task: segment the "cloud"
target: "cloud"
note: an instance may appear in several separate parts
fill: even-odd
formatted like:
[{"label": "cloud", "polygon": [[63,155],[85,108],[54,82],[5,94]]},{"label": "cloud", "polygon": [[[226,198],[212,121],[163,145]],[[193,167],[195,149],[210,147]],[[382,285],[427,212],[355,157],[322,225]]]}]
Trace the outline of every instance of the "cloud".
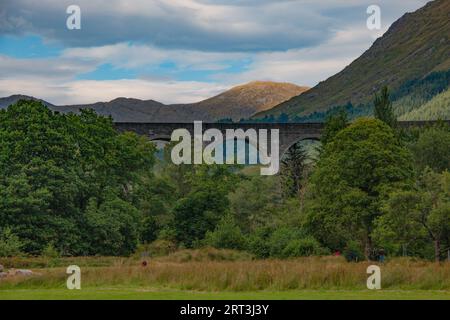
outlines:
[{"label": "cloud", "polygon": [[157,81],[138,79],[110,80],[105,81],[83,80],[58,83],[59,82],[37,81],[34,79],[0,79],[0,96],[7,96],[19,93],[40,98],[57,105],[76,104],[86,104],[101,101],[109,101],[119,97],[135,98],[145,100],[155,100],[164,103],[187,103],[200,101],[215,95],[227,89],[224,85],[191,81]]},{"label": "cloud", "polygon": [[0,32],[11,34],[36,33],[48,39],[62,42],[69,46],[87,47],[108,45],[123,42],[139,42],[163,48],[226,52],[235,51],[276,51],[310,47],[324,42],[333,36],[335,30],[349,23],[348,19],[343,19],[338,15],[326,14],[330,8],[342,7],[349,11],[352,22],[359,20],[362,24],[366,18],[363,3],[368,1],[308,1],[304,0],[268,1],[210,1],[188,0],[77,0],[82,12],[82,30],[67,30],[65,22],[67,15],[65,11],[68,5],[72,4],[71,0],[52,1],[48,0],[35,1],[27,0],[3,0],[1,12]]},{"label": "cloud", "polygon": [[[220,53],[186,50],[162,49],[144,45],[131,45],[124,43],[98,47],[84,48],[70,48],[63,51],[60,56],[46,59],[17,59],[0,55],[0,68],[5,71],[0,76],[0,96],[21,93],[40,97],[56,104],[68,104],[91,103],[98,101],[108,101],[120,96],[157,100],[166,103],[183,103],[199,101],[212,96],[232,86],[257,79],[289,82],[311,86],[340,70],[370,45],[379,34],[363,29],[351,28],[336,32],[335,36],[325,44],[312,48],[287,50],[282,52],[234,53],[226,52]],[[107,63],[116,68],[129,68],[140,70],[151,65],[157,66],[168,59],[175,63],[172,74],[184,70],[207,70],[214,71],[209,82],[199,81],[181,81],[171,80],[166,77],[144,76],[138,79],[102,80],[75,80],[78,75],[95,70],[99,65]],[[235,60],[250,59],[250,63],[237,73],[225,71]]]},{"label": "cloud", "polygon": [[0,79],[21,79],[25,78],[30,79],[36,79],[43,80],[43,78],[48,82],[58,80],[71,79],[77,75],[95,70],[98,65],[99,64],[91,61],[85,61],[74,59],[69,59],[62,57],[53,58],[27,59],[19,59],[7,56],[0,55]]},{"label": "cloud", "polygon": [[170,61],[176,64],[178,68],[184,69],[201,70],[222,70],[228,66],[226,62],[238,59],[249,58],[249,53],[219,52],[207,52],[195,50],[163,49],[147,45],[131,45],[127,43],[119,43],[117,44],[97,47],[81,48],[71,48],[66,50],[62,53],[62,57],[69,59],[78,59],[86,61],[95,61],[98,63],[110,63],[117,67],[126,68],[135,68],[150,65],[158,65],[164,62]]},{"label": "cloud", "polygon": [[285,82],[292,82],[301,85],[314,86],[319,82],[340,71],[348,65],[371,45],[377,38],[383,34],[385,30],[376,31],[376,32],[350,26],[344,30],[337,31],[334,37],[327,42],[312,48],[298,49],[294,49],[281,52],[266,52],[255,54],[252,59],[252,62],[246,70],[236,75],[232,74],[217,73],[213,78],[217,81],[231,83],[247,82],[255,79]]},{"label": "cloud", "polygon": [[[66,9],[73,0],[42,0],[38,2],[30,0],[1,0],[0,13],[0,35],[36,35],[47,44],[57,43],[62,48],[55,57],[21,58],[3,54],[0,46],[0,96],[21,93],[40,97],[56,104],[72,104],[111,100],[119,96],[158,100],[167,103],[193,102],[209,97],[234,85],[254,80],[273,80],[312,86],[341,70],[362,53],[397,19],[407,11],[412,11],[425,4],[428,0],[378,0],[382,10],[383,31],[375,32],[366,29],[366,8],[373,0],[115,0],[77,0],[82,12],[82,29],[70,31],[66,28]],[[101,81],[91,75],[99,71],[106,72]],[[118,72],[113,76],[114,71],[123,69],[132,72]]]},{"label": "cloud", "polygon": [[[82,13],[82,29],[74,31],[67,30],[65,22],[67,15],[65,10],[73,1],[63,0],[57,1],[43,0],[38,2],[29,0],[3,0],[0,27],[0,32],[7,33],[22,34],[28,32],[35,33],[64,43],[71,46],[99,46],[129,41],[141,42],[164,48],[189,49],[212,51],[284,50],[293,47],[300,47],[313,45],[322,41],[327,37],[326,25],[330,23],[329,18],[324,18],[310,10],[301,10],[296,1],[265,1],[251,5],[247,4],[238,6],[231,4],[185,0],[102,0],[98,1],[82,0],[77,1]],[[296,12],[296,19],[285,19],[290,10]]]}]

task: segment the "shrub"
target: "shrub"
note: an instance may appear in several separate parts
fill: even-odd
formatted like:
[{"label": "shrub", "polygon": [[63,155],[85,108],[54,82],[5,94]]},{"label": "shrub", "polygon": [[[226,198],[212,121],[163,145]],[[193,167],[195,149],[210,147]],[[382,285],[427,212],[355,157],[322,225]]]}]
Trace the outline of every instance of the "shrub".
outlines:
[{"label": "shrub", "polygon": [[232,215],[228,214],[220,221],[216,228],[213,232],[207,232],[204,242],[205,244],[216,248],[223,249],[243,249],[245,240],[239,227],[236,223]]},{"label": "shrub", "polygon": [[61,255],[60,254],[55,247],[53,243],[49,243],[42,251],[41,254],[43,257],[52,258],[57,258]]},{"label": "shrub", "polygon": [[177,248],[174,242],[167,240],[157,240],[148,245],[148,251],[151,256],[165,256],[176,251]]},{"label": "shrub", "polygon": [[304,256],[321,255],[325,255],[330,253],[326,249],[321,247],[317,240],[310,236],[303,238],[297,239],[293,239],[290,241],[288,243],[281,253],[282,257],[299,257]]},{"label": "shrub", "polygon": [[347,261],[355,261],[355,262],[359,261],[363,261],[365,257],[365,255],[362,249],[361,250],[361,245],[356,241],[349,241],[346,246],[344,250],[343,254]]},{"label": "shrub", "polygon": [[259,258],[266,258],[270,256],[270,246],[268,241],[271,234],[271,229],[266,227],[262,227],[257,229],[247,237],[247,241],[246,243],[248,251],[255,255]]},{"label": "shrub", "polygon": [[289,227],[282,227],[275,230],[271,230],[267,228],[260,229],[248,237],[248,251],[260,258],[266,258],[270,257],[279,258],[286,258],[316,255],[325,255],[329,253],[327,249],[323,248],[318,241],[311,236],[306,235],[301,229]]},{"label": "shrub", "polygon": [[23,245],[23,244],[20,240],[9,228],[5,228],[0,235],[0,257],[6,257],[17,256],[21,254],[21,249]]}]

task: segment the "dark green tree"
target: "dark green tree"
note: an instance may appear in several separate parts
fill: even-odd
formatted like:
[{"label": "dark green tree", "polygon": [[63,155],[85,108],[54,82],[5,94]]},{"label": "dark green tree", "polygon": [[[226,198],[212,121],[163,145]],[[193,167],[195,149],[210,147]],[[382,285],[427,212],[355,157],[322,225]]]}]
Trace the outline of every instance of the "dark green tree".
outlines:
[{"label": "dark green tree", "polygon": [[204,239],[206,232],[214,230],[219,222],[229,209],[229,202],[227,195],[236,183],[236,176],[228,166],[222,165],[204,165],[200,166],[195,166],[194,171],[186,177],[191,186],[190,191],[186,196],[181,198],[177,201],[173,210],[173,218],[172,227],[175,231],[177,241],[187,247],[193,247],[199,244]]},{"label": "dark green tree", "polygon": [[292,146],[289,149],[284,156],[281,162],[281,173],[283,190],[286,197],[298,197],[301,189],[302,189],[305,178],[308,158],[308,155],[299,141]]},{"label": "dark green tree", "polygon": [[258,175],[241,180],[234,188],[232,192],[227,195],[230,202],[230,208],[236,222],[243,232],[248,233],[253,231],[269,222],[274,223],[274,217],[273,212],[277,210],[282,201],[282,196],[278,179],[271,177]]},{"label": "dark green tree", "polygon": [[374,114],[376,118],[382,121],[392,128],[396,128],[397,124],[397,120],[393,110],[392,103],[390,99],[389,88],[386,86],[382,88],[380,93],[375,95],[373,103],[374,103]]},{"label": "dark green tree", "polygon": [[330,143],[326,144],[311,179],[311,191],[307,203],[307,220],[305,225],[316,238],[329,248],[343,250],[349,241],[358,241],[369,257],[373,247],[372,240],[373,222],[381,213],[382,201],[389,190],[403,187],[411,182],[413,173],[410,154],[406,148],[401,145],[391,129],[379,120],[362,118],[356,121],[344,130],[340,131]]},{"label": "dark green tree", "polygon": [[420,131],[418,140],[411,145],[411,149],[414,157],[414,161],[419,172],[423,171],[427,166],[439,173],[445,170],[450,170],[450,127],[447,125],[439,125],[428,128],[426,128]]},{"label": "dark green tree", "polygon": [[349,123],[347,112],[345,110],[341,110],[341,111],[331,115],[326,119],[325,124],[324,131],[321,137],[321,142],[324,146],[325,145],[331,141],[335,137],[337,133],[347,127]]},{"label": "dark green tree", "polygon": [[108,198],[99,205],[96,199],[90,199],[86,212],[86,228],[85,233],[86,242],[90,242],[89,254],[94,254],[110,256],[118,255],[121,256],[127,256],[134,252],[139,241],[142,218],[141,214],[138,209],[134,207],[129,203],[119,198],[112,193],[107,196]]},{"label": "dark green tree", "polygon": [[398,191],[392,192],[387,199],[383,208],[385,214],[378,218],[375,231],[376,238],[381,242],[389,242],[389,240],[401,246],[406,246],[414,248],[417,243],[422,244],[424,240],[430,243],[434,251],[434,260],[439,261],[441,257],[442,251],[445,247],[443,244],[449,245],[448,241],[450,236],[450,174],[447,170],[440,175],[427,168],[423,173],[418,181],[416,186],[410,190]]}]

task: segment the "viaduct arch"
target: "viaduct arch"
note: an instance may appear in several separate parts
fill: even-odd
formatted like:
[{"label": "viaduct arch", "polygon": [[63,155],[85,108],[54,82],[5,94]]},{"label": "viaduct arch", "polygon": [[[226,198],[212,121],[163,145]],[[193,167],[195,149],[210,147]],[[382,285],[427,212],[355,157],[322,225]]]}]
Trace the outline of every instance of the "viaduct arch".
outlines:
[{"label": "viaduct arch", "polygon": [[[260,129],[279,129],[279,148],[280,156],[286,152],[292,145],[299,141],[306,140],[319,140],[324,129],[324,123],[202,123],[202,128],[203,132],[209,129],[214,128],[220,130],[225,137],[226,129],[241,129],[245,131],[248,129],[254,129],[257,131]],[[183,128],[188,130],[193,137],[194,129],[194,123],[150,123],[128,122],[115,122],[116,129],[121,132],[130,131],[140,135],[146,136],[151,140],[157,140],[170,141],[172,132],[177,129]],[[420,127],[434,124],[439,121],[403,121],[399,123],[400,127],[408,128],[409,127]],[[450,124],[450,120],[447,120],[446,123]]]}]

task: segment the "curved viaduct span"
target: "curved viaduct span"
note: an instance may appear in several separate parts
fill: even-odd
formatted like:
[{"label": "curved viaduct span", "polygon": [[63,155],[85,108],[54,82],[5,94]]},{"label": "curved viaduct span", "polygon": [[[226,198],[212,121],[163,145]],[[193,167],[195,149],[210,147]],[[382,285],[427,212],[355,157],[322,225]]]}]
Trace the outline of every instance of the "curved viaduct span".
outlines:
[{"label": "curved viaduct span", "polygon": [[[279,129],[280,155],[289,149],[295,143],[302,140],[319,140],[324,128],[324,123],[202,123],[202,128],[203,132],[212,128],[219,129],[225,135],[227,129],[241,129],[245,131],[249,129],[254,129],[258,132],[259,129],[267,129],[270,133],[270,129]],[[194,123],[160,123],[116,122],[114,127],[121,132],[129,131],[146,136],[151,140],[157,140],[170,141],[172,132],[177,129],[183,128],[188,130],[193,137],[194,127]],[[436,123],[439,121],[399,121],[400,127],[408,128],[409,127],[422,127]],[[450,124],[450,120],[447,120],[446,123]]]}]

